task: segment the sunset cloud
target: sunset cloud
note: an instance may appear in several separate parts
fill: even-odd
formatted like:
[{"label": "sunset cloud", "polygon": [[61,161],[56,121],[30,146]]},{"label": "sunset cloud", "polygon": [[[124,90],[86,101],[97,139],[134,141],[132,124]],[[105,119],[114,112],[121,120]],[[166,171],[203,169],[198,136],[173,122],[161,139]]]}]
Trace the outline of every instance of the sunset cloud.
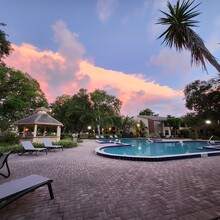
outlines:
[{"label": "sunset cloud", "polygon": [[184,107],[182,91],[172,89],[167,86],[162,86],[153,81],[149,81],[141,74],[127,74],[123,72],[115,71],[102,68],[97,66],[84,58],[85,49],[81,43],[80,43],[76,34],[70,32],[65,24],[61,21],[58,21],[53,27],[55,39],[58,45],[58,51],[56,52],[46,50],[42,51],[30,44],[13,45],[14,51],[10,57],[8,57],[6,61],[7,65],[28,73],[39,82],[43,91],[44,91],[49,102],[53,102],[57,96],[60,96],[64,94],[74,95],[80,88],[84,88],[91,92],[97,89],[102,89],[115,96],[123,102],[122,111],[121,113],[125,115],[135,115],[145,108],[149,108],[156,113],[165,116],[168,114],[179,116],[184,114],[186,110]]}]

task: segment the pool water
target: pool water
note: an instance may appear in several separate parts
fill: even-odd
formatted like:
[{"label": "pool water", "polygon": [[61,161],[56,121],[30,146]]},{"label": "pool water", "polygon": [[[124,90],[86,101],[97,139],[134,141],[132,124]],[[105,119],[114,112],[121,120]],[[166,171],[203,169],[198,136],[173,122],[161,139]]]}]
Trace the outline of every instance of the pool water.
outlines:
[{"label": "pool water", "polygon": [[128,144],[132,145],[130,146],[108,147],[103,149],[103,151],[110,154],[128,156],[158,156],[177,155],[192,154],[199,153],[212,152],[215,150],[211,149],[203,149],[204,146],[208,146],[211,145],[206,142],[202,141],[187,141],[181,142],[183,141],[173,142],[159,142],[151,143],[146,140],[134,139],[122,139],[121,143]]}]

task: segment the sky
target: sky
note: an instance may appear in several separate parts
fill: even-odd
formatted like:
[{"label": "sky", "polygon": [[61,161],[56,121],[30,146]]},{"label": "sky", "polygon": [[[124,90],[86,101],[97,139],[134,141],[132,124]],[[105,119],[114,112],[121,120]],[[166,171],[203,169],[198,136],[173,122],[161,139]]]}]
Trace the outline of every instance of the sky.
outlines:
[{"label": "sky", "polygon": [[[35,1],[25,0],[0,0],[1,9],[0,22],[7,24],[3,29],[8,35],[8,39],[12,44],[14,51],[8,58],[4,60],[7,65],[14,68],[28,73],[38,81],[49,103],[55,102],[56,97],[66,94],[74,95],[82,88],[87,89],[88,93],[98,89],[105,90],[108,94],[113,95],[122,101],[121,115],[134,116],[144,109],[149,108],[156,114],[163,116],[171,115],[178,117],[185,115],[190,110],[186,109],[183,91],[186,85],[196,80],[207,80],[218,75],[216,69],[206,62],[208,73],[204,72],[201,67],[191,65],[189,52],[184,50],[180,52],[169,48],[157,37],[167,28],[157,23],[159,17],[164,17],[159,10],[168,12],[165,0],[39,0]],[[206,46],[215,57],[220,59],[220,16],[219,12],[220,0],[195,0],[194,5],[201,3],[197,8],[201,13],[197,18],[199,26],[192,29],[204,40]],[[174,4],[176,0],[169,1]]]}]

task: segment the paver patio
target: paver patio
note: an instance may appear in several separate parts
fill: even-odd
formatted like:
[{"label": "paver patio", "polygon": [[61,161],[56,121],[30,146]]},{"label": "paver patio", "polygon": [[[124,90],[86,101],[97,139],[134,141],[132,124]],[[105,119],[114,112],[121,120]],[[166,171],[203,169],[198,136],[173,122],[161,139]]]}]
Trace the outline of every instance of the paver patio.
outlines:
[{"label": "paver patio", "polygon": [[161,162],[141,162],[112,159],[99,156],[94,154],[94,149],[100,145],[92,141],[85,141],[75,148],[62,151],[50,152],[48,154],[42,153],[37,156],[33,155],[25,155],[20,157],[16,154],[10,155],[9,160],[9,164],[11,171],[11,175],[8,179],[0,178],[0,184],[32,174],[36,174],[48,177],[54,180],[52,184],[55,200],[50,200],[47,187],[42,187],[33,192],[26,195],[0,210],[0,219],[17,219],[21,220],[26,219],[46,219],[57,220],[61,219],[86,220],[130,220],[167,219],[181,219],[188,220],[201,219],[203,220],[217,218],[220,214],[220,157],[199,158]]}]

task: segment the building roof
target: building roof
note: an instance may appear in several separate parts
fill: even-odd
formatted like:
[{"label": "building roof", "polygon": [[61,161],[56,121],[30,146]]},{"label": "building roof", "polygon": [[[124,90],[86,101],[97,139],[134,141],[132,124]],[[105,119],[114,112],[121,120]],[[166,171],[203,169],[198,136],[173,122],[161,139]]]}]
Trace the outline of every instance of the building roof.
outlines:
[{"label": "building roof", "polygon": [[148,120],[159,121],[163,121],[167,120],[167,117],[157,116],[153,116],[141,115],[136,116],[139,118],[150,119]]},{"label": "building roof", "polygon": [[45,112],[39,112],[35,114],[23,119],[19,120],[15,122],[14,121],[14,125],[40,125],[57,126],[63,126],[63,124]]}]

